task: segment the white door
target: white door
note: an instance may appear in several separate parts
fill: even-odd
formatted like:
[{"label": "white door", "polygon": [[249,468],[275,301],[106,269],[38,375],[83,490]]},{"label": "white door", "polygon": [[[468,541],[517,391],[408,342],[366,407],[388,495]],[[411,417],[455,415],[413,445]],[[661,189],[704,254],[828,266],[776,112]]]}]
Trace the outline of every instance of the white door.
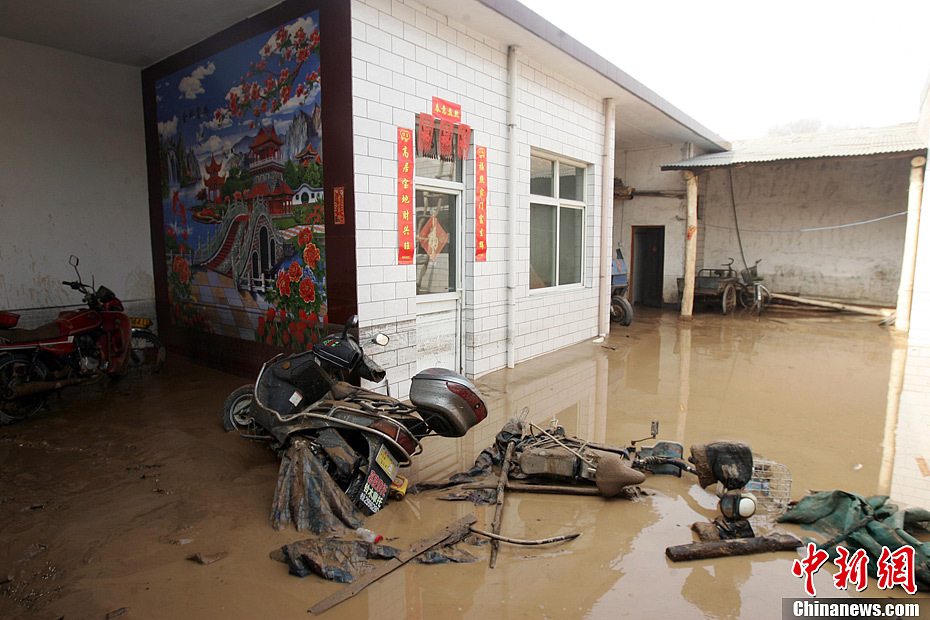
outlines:
[{"label": "white door", "polygon": [[419,188],[415,193],[416,239],[416,256],[417,318],[416,322],[417,344],[417,371],[432,367],[442,367],[461,372],[461,308],[462,304],[461,215],[461,191],[438,188]]}]

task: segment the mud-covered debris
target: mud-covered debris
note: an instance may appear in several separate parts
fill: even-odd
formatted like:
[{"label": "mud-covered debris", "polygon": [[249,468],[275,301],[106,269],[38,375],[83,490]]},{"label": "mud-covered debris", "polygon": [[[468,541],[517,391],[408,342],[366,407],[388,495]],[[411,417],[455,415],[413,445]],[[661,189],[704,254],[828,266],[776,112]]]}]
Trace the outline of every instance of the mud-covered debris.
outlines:
[{"label": "mud-covered debris", "polygon": [[[291,574],[302,577],[312,574],[316,574],[326,579],[340,583],[349,583],[362,574],[374,570],[374,565],[367,560],[385,560],[397,557],[401,552],[395,547],[358,540],[331,539],[307,539],[286,545],[270,554],[271,559],[288,564]],[[415,557],[415,561],[422,564],[469,563],[476,561],[476,557],[464,550],[459,548],[454,544],[438,545]]]},{"label": "mud-covered debris", "polygon": [[293,441],[281,460],[271,517],[273,527],[277,530],[283,530],[289,523],[293,523],[298,531],[308,530],[315,534],[341,534],[347,529],[354,530],[362,526],[363,516],[338,486],[313,451],[310,442],[304,439],[298,439]]},{"label": "mud-covered debris", "polygon": [[186,559],[203,565],[207,565],[216,562],[225,558],[228,556],[228,552],[222,551],[214,554],[208,554],[198,553],[190,555]]},{"label": "mud-covered debris", "polygon": [[106,614],[105,619],[107,620],[111,620],[120,616],[121,616],[129,611],[129,607],[123,607],[116,610],[110,612]]}]

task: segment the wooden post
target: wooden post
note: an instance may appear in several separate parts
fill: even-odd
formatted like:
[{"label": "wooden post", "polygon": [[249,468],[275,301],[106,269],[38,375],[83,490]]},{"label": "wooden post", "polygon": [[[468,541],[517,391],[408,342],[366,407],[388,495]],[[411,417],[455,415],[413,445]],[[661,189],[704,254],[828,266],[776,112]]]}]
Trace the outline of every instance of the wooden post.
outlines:
[{"label": "wooden post", "polygon": [[684,283],[681,301],[681,307],[680,318],[689,320],[692,318],[696,266],[697,244],[697,223],[698,177],[693,171],[686,171],[685,175],[687,183],[687,210],[685,256]]},{"label": "wooden post", "polygon": [[[495,514],[492,525],[492,533],[499,534],[501,523],[505,490],[507,484],[511,460],[515,446],[515,441],[511,440],[507,446],[501,468],[501,472],[497,486]],[[489,568],[494,568],[496,564],[500,542],[494,538],[491,543],[491,547],[489,563]]]},{"label": "wooden post", "polygon": [[665,550],[667,557],[674,562],[752,554],[765,552],[793,550],[803,545],[802,541],[792,536],[785,534],[773,534],[763,537],[707,541],[669,547]]},{"label": "wooden post", "polygon": [[916,265],[917,246],[922,198],[924,172],[927,161],[926,157],[921,156],[912,158],[909,189],[904,250],[897,301],[895,328],[905,332],[909,331],[910,314]]}]

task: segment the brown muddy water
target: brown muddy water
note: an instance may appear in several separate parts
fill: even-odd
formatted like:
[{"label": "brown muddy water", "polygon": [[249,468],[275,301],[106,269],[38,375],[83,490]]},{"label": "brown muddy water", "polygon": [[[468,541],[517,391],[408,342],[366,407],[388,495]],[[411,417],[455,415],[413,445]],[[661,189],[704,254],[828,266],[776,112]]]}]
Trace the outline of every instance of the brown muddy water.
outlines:
[{"label": "brown muddy water", "polygon": [[[222,431],[219,414],[226,394],[246,381],[171,356],[161,375],[93,389],[71,390],[32,421],[0,429],[0,618],[102,619],[117,611],[123,619],[206,618],[308,618],[308,608],[342,587],[313,576],[299,579],[268,555],[279,546],[308,537],[294,530],[273,531],[268,518],[279,461],[269,449]],[[809,490],[841,489],[866,494],[887,491],[893,459],[885,435],[893,353],[906,345],[869,317],[773,310],[761,319],[699,313],[691,323],[679,322],[676,314],[638,309],[633,326],[615,329],[603,343],[586,342],[478,379],[492,414],[463,439],[428,438],[415,465],[404,473],[413,481],[439,478],[468,468],[508,418],[529,406],[529,420],[546,427],[554,417],[573,435],[620,446],[648,435],[651,419],[660,421],[659,438],[690,445],[724,439],[746,440],[755,452],[791,469],[794,500]],[[488,569],[488,547],[466,547],[480,559],[473,564],[406,565],[322,616],[344,618],[724,618],[780,618],[782,597],[804,597],[803,583],[790,574],[794,551],[675,564],[665,558],[665,547],[693,541],[690,524],[716,516],[716,496],[687,477],[649,476],[643,486],[648,495],[632,500],[507,493],[501,533],[515,538],[540,538],[581,531],[581,538],[554,546],[529,548],[502,545],[496,569]],[[391,503],[366,523],[400,549],[470,513],[489,529],[493,508],[439,500],[437,491]],[[830,569],[815,574],[818,596],[848,596],[833,588]],[[204,566],[185,559],[191,554],[229,553],[224,559]],[[864,596],[889,596],[872,581]]]}]

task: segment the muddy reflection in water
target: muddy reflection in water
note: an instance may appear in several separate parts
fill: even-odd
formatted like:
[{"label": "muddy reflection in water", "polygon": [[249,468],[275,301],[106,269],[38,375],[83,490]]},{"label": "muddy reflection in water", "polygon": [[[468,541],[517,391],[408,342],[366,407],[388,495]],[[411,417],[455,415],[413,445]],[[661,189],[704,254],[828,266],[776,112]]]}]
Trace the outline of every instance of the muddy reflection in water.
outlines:
[{"label": "muddy reflection in water", "polygon": [[[0,617],[94,618],[128,606],[127,618],[306,618],[308,608],[340,587],[313,577],[298,580],[267,556],[272,549],[306,537],[296,531],[274,532],[267,521],[278,462],[270,450],[221,431],[219,411],[226,394],[244,380],[171,358],[163,374],[147,382],[129,382],[90,392],[71,392],[49,411],[23,425],[0,429],[0,460],[5,474],[0,492]],[[750,442],[755,452],[791,468],[794,499],[808,490],[842,489],[870,495],[894,483],[894,445],[886,425],[892,360],[903,344],[869,318],[776,311],[760,319],[700,313],[692,323],[680,323],[674,313],[639,311],[633,326],[616,329],[604,343],[588,342],[477,380],[492,410],[490,418],[462,440],[427,438],[422,455],[405,474],[414,481],[441,477],[467,468],[505,422],[527,405],[531,421],[544,426],[554,417],[571,433],[600,442],[622,444],[648,435],[651,419],[660,420],[660,438],[689,445],[728,438]],[[634,500],[508,494],[501,532],[517,538],[540,538],[582,530],[578,540],[547,548],[502,547],[497,569],[487,569],[487,547],[469,549],[481,559],[472,565],[404,566],[327,614],[339,618],[618,618],[779,618],[781,597],[803,597],[803,583],[790,575],[792,552],[674,564],[663,555],[666,546],[691,542],[690,523],[716,516],[716,498],[687,477],[649,476],[644,486],[651,495]],[[408,497],[369,519],[367,524],[401,549],[465,514],[477,513],[479,527],[490,523],[493,509],[440,501],[438,492]],[[193,553],[229,552],[229,557],[206,567],[184,560]],[[814,577],[819,596],[838,596],[827,569]],[[873,579],[865,595],[880,596]]]}]

